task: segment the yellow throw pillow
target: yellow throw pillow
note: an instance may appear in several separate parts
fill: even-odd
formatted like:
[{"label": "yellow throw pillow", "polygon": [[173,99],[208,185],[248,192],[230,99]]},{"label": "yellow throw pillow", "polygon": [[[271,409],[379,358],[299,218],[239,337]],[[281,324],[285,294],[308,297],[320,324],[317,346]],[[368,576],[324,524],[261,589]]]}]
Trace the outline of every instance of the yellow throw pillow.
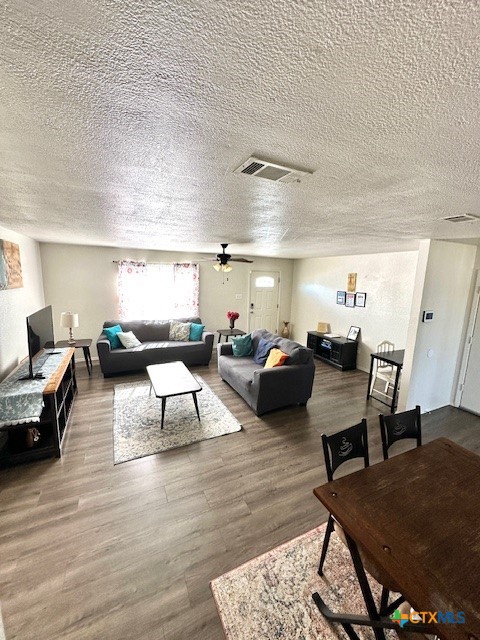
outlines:
[{"label": "yellow throw pillow", "polygon": [[277,348],[272,348],[269,354],[266,362],[264,368],[270,368],[277,367],[283,365],[285,361],[289,356]]}]

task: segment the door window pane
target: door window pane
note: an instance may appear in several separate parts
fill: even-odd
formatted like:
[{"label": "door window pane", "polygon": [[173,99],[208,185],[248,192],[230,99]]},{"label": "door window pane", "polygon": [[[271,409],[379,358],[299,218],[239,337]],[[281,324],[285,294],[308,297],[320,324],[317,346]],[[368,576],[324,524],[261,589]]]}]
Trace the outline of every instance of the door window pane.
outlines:
[{"label": "door window pane", "polygon": [[274,278],[270,276],[260,276],[255,279],[255,287],[262,288],[274,288],[275,284]]}]

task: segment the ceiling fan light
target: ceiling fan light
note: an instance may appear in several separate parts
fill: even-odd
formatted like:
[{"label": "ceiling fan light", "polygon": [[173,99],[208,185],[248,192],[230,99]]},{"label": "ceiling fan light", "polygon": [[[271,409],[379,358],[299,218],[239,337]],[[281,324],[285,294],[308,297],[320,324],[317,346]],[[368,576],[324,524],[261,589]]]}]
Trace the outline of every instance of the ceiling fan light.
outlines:
[{"label": "ceiling fan light", "polygon": [[221,262],[217,262],[211,266],[218,272],[228,273],[233,270],[232,269],[231,265],[227,263],[222,264]]}]

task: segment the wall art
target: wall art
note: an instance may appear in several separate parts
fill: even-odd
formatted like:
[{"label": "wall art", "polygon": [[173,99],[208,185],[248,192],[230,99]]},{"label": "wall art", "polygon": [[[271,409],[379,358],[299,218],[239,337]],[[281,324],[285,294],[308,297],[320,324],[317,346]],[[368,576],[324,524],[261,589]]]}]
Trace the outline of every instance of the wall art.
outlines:
[{"label": "wall art", "polygon": [[356,288],[357,273],[350,273],[348,274],[347,287],[347,291],[350,292],[355,292]]},{"label": "wall art", "polygon": [[355,326],[351,326],[348,334],[347,337],[348,340],[357,340],[360,330],[360,328]]},{"label": "wall art", "polygon": [[4,240],[0,240],[0,290],[10,289],[23,287],[23,283],[19,247],[17,244]]},{"label": "wall art", "polygon": [[355,301],[355,305],[358,307],[365,307],[366,305],[366,293],[361,292],[357,292],[356,294]]},{"label": "wall art", "polygon": [[346,293],[346,297],[345,304],[346,307],[354,307],[355,305],[355,293]]}]

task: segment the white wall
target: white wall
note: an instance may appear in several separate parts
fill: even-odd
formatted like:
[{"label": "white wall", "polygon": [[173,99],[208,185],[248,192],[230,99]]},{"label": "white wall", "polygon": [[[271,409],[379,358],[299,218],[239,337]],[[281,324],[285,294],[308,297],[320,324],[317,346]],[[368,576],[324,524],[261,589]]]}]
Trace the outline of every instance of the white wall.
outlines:
[{"label": "white wall", "polygon": [[[316,330],[318,321],[330,322],[332,332],[346,336],[351,325],[359,326],[361,330],[357,367],[365,371],[370,369],[370,353],[376,351],[377,344],[384,340],[392,341],[398,349],[405,348],[418,254],[414,251],[379,254],[296,260],[294,268],[292,310],[293,338],[305,344],[308,330]],[[348,273],[357,273],[357,291],[366,292],[366,308],[349,308],[336,304],[336,290],[346,290]]]},{"label": "white wall", "polygon": [[41,264],[39,246],[37,242],[27,237],[4,228],[0,226],[0,238],[19,244],[23,281],[23,287],[19,288],[0,291],[0,380],[10,373],[24,357],[28,355],[26,324],[25,317],[45,306],[44,301]]},{"label": "white wall", "polygon": [[[68,331],[59,326],[60,312],[68,310],[78,312],[80,325],[73,335],[77,337],[91,337],[95,343],[105,320],[118,318],[117,291],[117,267],[112,261],[123,259],[145,260],[149,262],[186,262],[211,256],[203,254],[193,254],[73,245],[42,243],[40,247],[42,259],[46,303],[53,305],[55,335],[57,339],[66,339]],[[248,298],[249,274],[251,270],[275,270],[281,273],[280,320],[290,318],[292,287],[293,260],[253,257],[254,264],[233,263],[233,271],[224,276],[213,269],[212,262],[200,262],[200,317],[210,331],[228,327],[227,310],[235,310],[241,313],[236,328],[246,330],[248,326]],[[241,300],[235,297],[241,295]]]},{"label": "white wall", "polygon": [[[476,246],[459,244],[450,242],[424,240],[420,242],[419,257],[419,268],[416,281],[412,316],[408,332],[408,346],[402,376],[402,387],[400,393],[398,410],[411,409],[417,404],[421,406],[422,412],[434,410],[454,402],[456,377],[459,363],[463,350],[463,339],[476,257]],[[422,323],[423,310],[433,310],[434,318],[432,323]]]}]

